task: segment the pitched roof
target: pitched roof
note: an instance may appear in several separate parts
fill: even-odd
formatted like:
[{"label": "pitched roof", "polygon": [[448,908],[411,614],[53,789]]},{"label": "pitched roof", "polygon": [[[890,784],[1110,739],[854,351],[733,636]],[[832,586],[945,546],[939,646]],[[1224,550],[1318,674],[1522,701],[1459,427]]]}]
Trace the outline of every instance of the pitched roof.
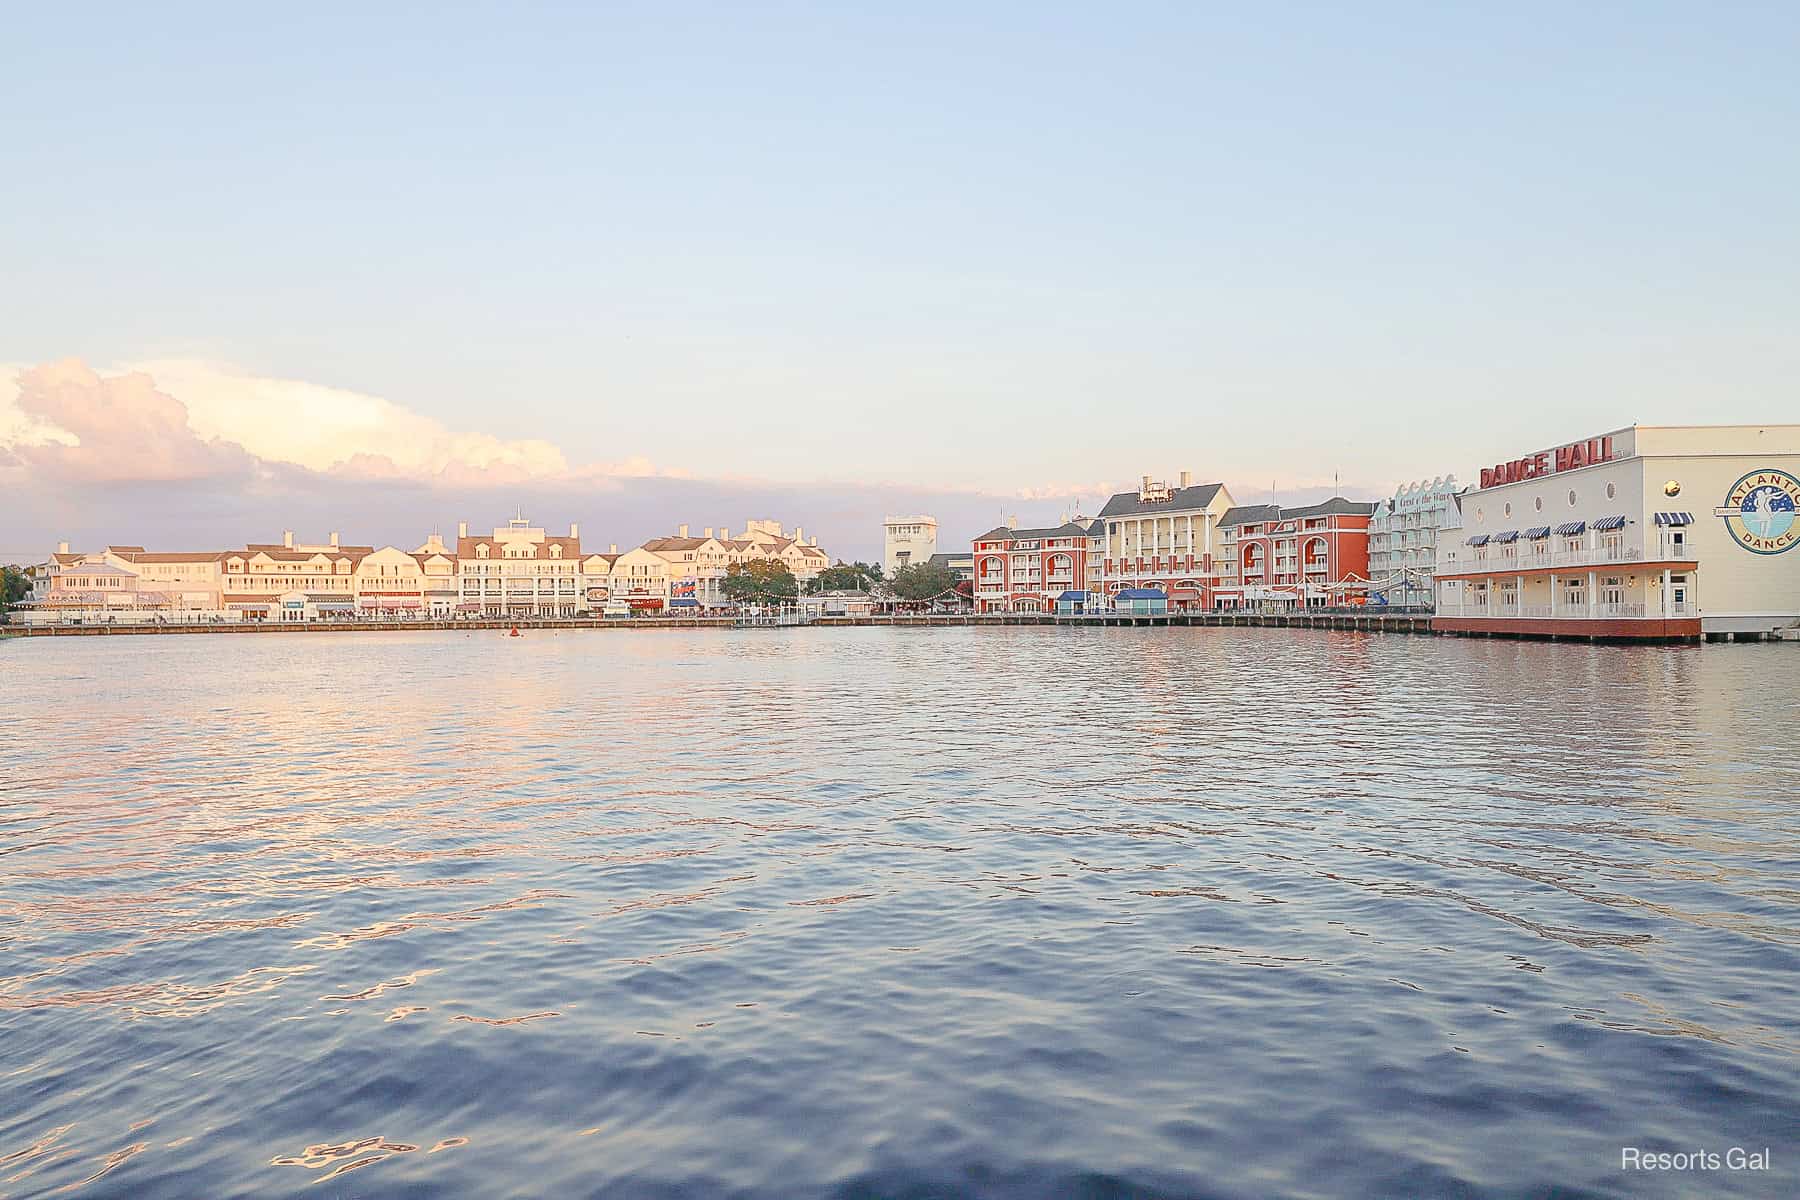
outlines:
[{"label": "pitched roof", "polygon": [[1376,508],[1376,504],[1372,502],[1357,502],[1348,500],[1340,496],[1336,496],[1316,504],[1295,509],[1283,509],[1282,519],[1328,515],[1372,515]]},{"label": "pitched roof", "polygon": [[1340,496],[1311,505],[1287,509],[1275,504],[1233,506],[1219,521],[1220,527],[1232,527],[1246,523],[1282,521],[1330,515],[1372,515],[1378,506],[1375,502],[1351,502]]},{"label": "pitched roof", "polygon": [[277,561],[309,561],[316,557],[331,559],[342,557],[358,559],[374,552],[374,546],[354,546],[344,545],[311,549],[290,548],[282,544],[248,544],[243,551],[228,551],[223,557],[240,557],[249,558],[262,554]]},{"label": "pitched roof", "polygon": [[1220,519],[1218,523],[1220,527],[1229,527],[1249,523],[1279,519],[1281,512],[1280,506],[1274,504],[1234,505]]},{"label": "pitched roof", "polygon": [[711,539],[688,537],[663,537],[649,540],[643,543],[643,548],[656,552],[680,551],[696,549]]},{"label": "pitched roof", "polygon": [[1109,499],[1099,514],[1103,517],[1204,509],[1210,504],[1223,485],[1217,482],[1195,485],[1175,491],[1168,501],[1143,502],[1136,491],[1118,493]]},{"label": "pitched roof", "polygon": [[460,559],[473,559],[478,557],[476,549],[478,544],[487,544],[490,549],[490,557],[505,557],[504,550],[530,550],[529,554],[514,556],[537,559],[551,559],[551,546],[561,546],[562,558],[581,557],[579,537],[546,537],[542,543],[530,542],[519,539],[502,539],[487,536],[483,537],[458,537],[454,556]]},{"label": "pitched roof", "polygon": [[220,562],[226,557],[228,552],[221,551],[173,552],[146,552],[139,550],[118,555],[133,563],[176,563],[199,562]]},{"label": "pitched roof", "polygon": [[997,527],[977,536],[974,541],[1007,540],[1041,540],[1050,538],[1085,537],[1089,535],[1089,527],[1071,521],[1055,528],[1038,528],[1016,529],[1003,526]]}]

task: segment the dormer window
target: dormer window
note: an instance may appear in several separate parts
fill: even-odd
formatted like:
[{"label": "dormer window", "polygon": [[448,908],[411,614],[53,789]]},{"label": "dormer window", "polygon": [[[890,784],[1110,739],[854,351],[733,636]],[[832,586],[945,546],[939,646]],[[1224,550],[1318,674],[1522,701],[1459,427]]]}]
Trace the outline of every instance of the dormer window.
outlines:
[{"label": "dormer window", "polygon": [[485,559],[489,557],[489,548],[484,542],[476,547],[476,553],[478,558]]}]

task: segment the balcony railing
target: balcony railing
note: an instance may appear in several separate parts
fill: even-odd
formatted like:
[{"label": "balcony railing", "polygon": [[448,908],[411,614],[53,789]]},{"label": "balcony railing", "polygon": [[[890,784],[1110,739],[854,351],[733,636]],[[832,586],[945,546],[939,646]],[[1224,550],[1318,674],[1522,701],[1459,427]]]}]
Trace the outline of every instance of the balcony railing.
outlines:
[{"label": "balcony railing", "polygon": [[1498,574],[1516,570],[1523,571],[1562,567],[1593,568],[1647,561],[1697,561],[1697,553],[1692,546],[1644,548],[1632,547],[1595,547],[1581,550],[1529,551],[1511,557],[1495,556],[1477,556],[1464,562],[1446,560],[1442,565],[1445,570],[1452,573],[1460,570],[1489,571]]},{"label": "balcony railing", "polygon": [[1480,617],[1575,620],[1592,618],[1597,619],[1688,617],[1699,615],[1697,606],[1688,602],[1672,603],[1666,615],[1660,608],[1639,603],[1617,602],[1601,602],[1594,605],[1591,613],[1586,604],[1558,604],[1554,610],[1548,605],[1462,604],[1439,604],[1436,610],[1437,615],[1447,617]]}]

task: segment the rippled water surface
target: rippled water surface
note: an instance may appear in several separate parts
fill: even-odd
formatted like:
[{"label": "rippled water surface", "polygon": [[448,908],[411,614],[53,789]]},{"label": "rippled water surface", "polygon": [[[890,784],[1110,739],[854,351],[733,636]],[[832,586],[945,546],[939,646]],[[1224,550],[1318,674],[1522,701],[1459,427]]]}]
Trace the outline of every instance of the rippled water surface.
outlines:
[{"label": "rippled water surface", "polygon": [[[29,639],[0,647],[0,1196],[902,1197],[1791,1196],[1800,1193],[1800,844],[1795,835],[1800,656],[1792,646],[1619,648],[1252,630],[865,629]],[[1770,1148],[1770,1170],[1622,1172],[1621,1149],[1725,1151]]]}]

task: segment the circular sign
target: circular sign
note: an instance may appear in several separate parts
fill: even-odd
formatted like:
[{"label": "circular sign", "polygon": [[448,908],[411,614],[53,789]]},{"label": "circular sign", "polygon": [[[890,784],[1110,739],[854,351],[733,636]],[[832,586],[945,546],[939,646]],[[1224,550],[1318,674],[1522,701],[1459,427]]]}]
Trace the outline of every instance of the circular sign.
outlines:
[{"label": "circular sign", "polygon": [[1800,542],[1800,526],[1796,520],[1796,510],[1800,505],[1800,480],[1788,472],[1776,469],[1765,469],[1747,473],[1728,489],[1724,504],[1713,511],[1724,520],[1729,535],[1741,546],[1754,553],[1768,555],[1784,553]]}]

